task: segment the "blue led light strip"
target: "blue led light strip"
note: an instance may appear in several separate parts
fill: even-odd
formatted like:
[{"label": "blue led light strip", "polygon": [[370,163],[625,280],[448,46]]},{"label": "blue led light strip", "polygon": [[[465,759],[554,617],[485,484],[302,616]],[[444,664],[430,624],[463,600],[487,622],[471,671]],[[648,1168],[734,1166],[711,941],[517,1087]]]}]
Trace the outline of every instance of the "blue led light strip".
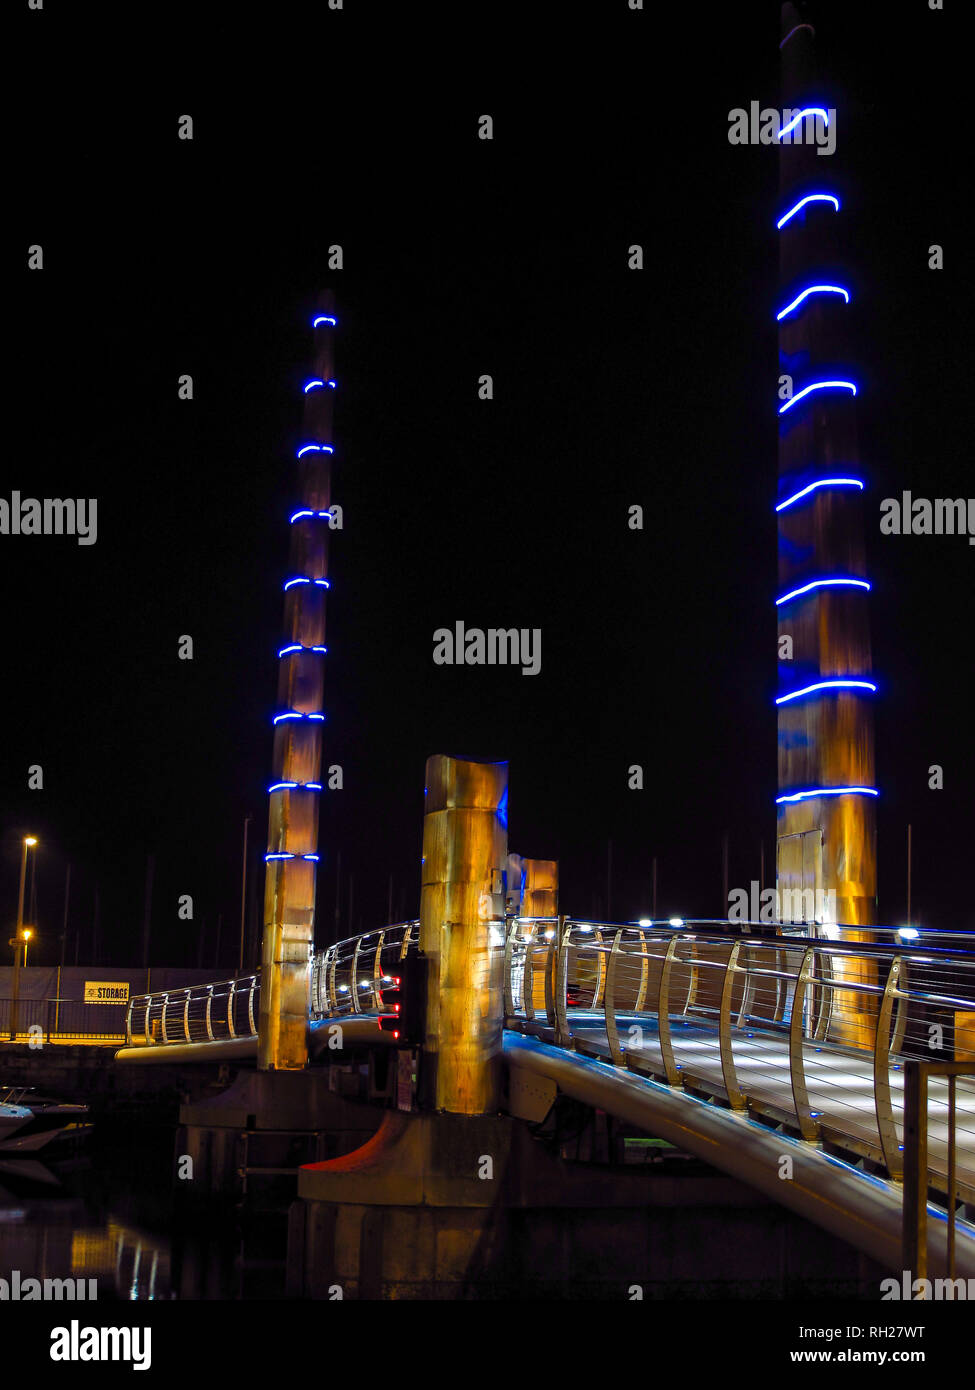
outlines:
[{"label": "blue led light strip", "polygon": [[299,460],[305,453],[314,451],[323,452],[330,454],[334,453],[333,447],[328,444],[324,444],[306,443],[297,450],[296,456]]},{"label": "blue led light strip", "polygon": [[780,130],[776,138],[780,140],[787,135],[805,118],[809,116],[818,116],[822,118],[824,125],[828,127],[828,113],[825,108],[811,107],[800,110],[790,123]]},{"label": "blue led light strip", "polygon": [[777,797],[776,804],[797,802],[814,797],[853,794],[861,794],[875,796],[879,794],[877,789],[859,786],[850,786],[846,787],[826,788],[817,788],[805,790]]},{"label": "blue led light strip", "polygon": [[779,231],[808,204],[815,202],[829,202],[833,204],[835,210],[839,212],[840,204],[839,198],[832,194],[820,192],[807,195],[801,199],[786,212],[775,224]]},{"label": "blue led light strip", "polygon": [[314,782],[301,783],[290,781],[283,781],[272,784],[268,788],[268,792],[272,793],[279,790],[288,790],[301,789],[317,791],[321,791],[322,787],[320,783]]},{"label": "blue led light strip", "polygon": [[300,859],[310,861],[319,862],[320,856],[316,853],[297,854],[288,852],[270,852],[265,854],[265,862],[280,860],[293,860]]},{"label": "blue led light strip", "polygon": [[294,720],[325,721],[325,715],[320,713],[303,713],[295,711],[286,711],[274,716],[272,721],[275,725],[281,722],[289,720]]},{"label": "blue led light strip", "polygon": [[283,587],[285,591],[296,585],[312,584],[327,589],[330,587],[329,580],[322,578],[294,577],[285,582]]},{"label": "blue led light strip", "polygon": [[817,284],[806,288],[788,305],[779,312],[776,316],[777,321],[781,321],[799,307],[808,296],[822,294],[833,293],[842,295],[846,303],[849,303],[850,297],[849,293],[845,288],[833,285]]},{"label": "blue led light strip", "polygon": [[318,315],[313,320],[312,326],[317,327],[322,324],[328,324],[336,327],[337,321],[335,317],[328,315]]},{"label": "blue led light strip", "polygon": [[312,509],[302,508],[292,514],[289,520],[289,524],[293,524],[300,519],[317,517],[321,519],[331,519],[331,513],[329,509],[316,511]]},{"label": "blue led light strip", "polygon": [[826,389],[842,389],[850,391],[855,397],[858,389],[854,383],[843,380],[825,380],[819,382],[815,382],[808,385],[782,405],[779,410],[780,415],[784,414],[805,397],[814,392]]},{"label": "blue led light strip", "polygon": [[335,389],[337,385],[335,379],[311,379],[304,385],[303,390],[304,394],[308,394],[311,391],[316,389],[329,388]]},{"label": "blue led light strip", "polygon": [[830,487],[852,487],[863,491],[865,485],[863,480],[846,477],[830,477],[816,480],[775,506],[775,512],[782,512],[819,488]]},{"label": "blue led light strip", "polygon": [[852,586],[870,590],[871,586],[869,582],[861,579],[849,577],[829,577],[815,580],[776,599],[776,605],[778,606],[821,587]]},{"label": "blue led light strip", "polygon": [[839,678],[826,680],[812,684],[779,697],[775,701],[776,705],[781,705],[807,694],[817,691],[829,689],[864,689],[875,693],[877,689],[875,684],[866,680]]},{"label": "blue led light strip", "polygon": [[295,652],[308,652],[322,655],[327,654],[327,646],[322,645],[306,646],[301,644],[293,643],[278,651],[278,657],[280,658]]}]

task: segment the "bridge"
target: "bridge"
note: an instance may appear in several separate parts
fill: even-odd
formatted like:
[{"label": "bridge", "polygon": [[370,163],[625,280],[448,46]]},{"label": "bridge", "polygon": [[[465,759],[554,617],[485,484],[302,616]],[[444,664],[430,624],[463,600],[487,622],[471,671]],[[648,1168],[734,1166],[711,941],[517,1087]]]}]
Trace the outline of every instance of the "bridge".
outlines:
[{"label": "bridge", "polygon": [[[911,943],[893,929],[777,925],[712,921],[623,924],[556,918],[515,918],[497,924],[492,959],[500,975],[503,1004],[504,1109],[531,1123],[543,1120],[559,1092],[680,1147],[826,1229],[887,1267],[975,1276],[975,1063],[971,1031],[975,1018],[975,955],[965,934],[942,934]],[[343,941],[313,955],[306,1042],[312,1067],[342,1051],[396,1046],[394,1035],[380,1030],[385,994],[403,961],[419,951],[420,922],[411,920]],[[260,974],[132,999],[119,1063],[252,1058],[258,1054]]]}]

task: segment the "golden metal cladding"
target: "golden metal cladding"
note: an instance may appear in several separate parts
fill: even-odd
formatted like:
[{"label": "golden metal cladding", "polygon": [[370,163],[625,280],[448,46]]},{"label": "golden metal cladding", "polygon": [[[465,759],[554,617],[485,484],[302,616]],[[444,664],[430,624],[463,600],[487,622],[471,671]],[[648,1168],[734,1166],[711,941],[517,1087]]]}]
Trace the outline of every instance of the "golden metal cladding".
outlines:
[{"label": "golden metal cladding", "polygon": [[483,763],[436,755],[427,760],[420,913],[420,945],[427,967],[425,1047],[421,1088],[425,1105],[459,1115],[496,1112],[500,1104],[502,1030],[503,912],[502,871],[507,861],[506,799],[508,780],[508,763]]},{"label": "golden metal cladding", "polygon": [[521,915],[525,917],[554,917],[558,915],[558,861],[522,858],[522,867],[524,878],[524,886],[521,909]]}]

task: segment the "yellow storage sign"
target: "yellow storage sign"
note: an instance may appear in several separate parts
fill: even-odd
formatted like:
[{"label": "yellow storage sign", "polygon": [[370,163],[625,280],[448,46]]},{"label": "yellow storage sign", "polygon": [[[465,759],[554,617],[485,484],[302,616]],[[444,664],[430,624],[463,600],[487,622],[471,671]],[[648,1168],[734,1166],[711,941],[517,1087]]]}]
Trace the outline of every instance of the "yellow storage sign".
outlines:
[{"label": "yellow storage sign", "polygon": [[84,987],[84,1002],[90,1004],[127,1004],[129,1000],[129,982],[90,982],[86,981]]}]

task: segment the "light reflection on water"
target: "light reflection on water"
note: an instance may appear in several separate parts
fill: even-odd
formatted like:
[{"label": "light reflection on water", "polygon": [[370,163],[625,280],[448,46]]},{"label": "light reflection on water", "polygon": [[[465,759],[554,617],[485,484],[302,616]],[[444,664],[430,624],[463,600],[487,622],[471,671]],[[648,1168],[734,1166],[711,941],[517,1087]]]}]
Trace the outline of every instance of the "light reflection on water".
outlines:
[{"label": "light reflection on water", "polygon": [[150,1229],[132,1220],[132,1207],[157,1215],[160,1204],[159,1189],[143,1187],[137,1175],[150,1181],[154,1175],[129,1157],[126,1173],[119,1173],[111,1155],[97,1153],[92,1157],[42,1163],[36,1159],[0,1160],[0,1277],[12,1288],[14,1271],[18,1272],[23,1299],[26,1279],[71,1279],[87,1281],[75,1290],[87,1299],[92,1293],[88,1280],[96,1280],[98,1300],[159,1300],[173,1298],[170,1241],[165,1229]]}]

